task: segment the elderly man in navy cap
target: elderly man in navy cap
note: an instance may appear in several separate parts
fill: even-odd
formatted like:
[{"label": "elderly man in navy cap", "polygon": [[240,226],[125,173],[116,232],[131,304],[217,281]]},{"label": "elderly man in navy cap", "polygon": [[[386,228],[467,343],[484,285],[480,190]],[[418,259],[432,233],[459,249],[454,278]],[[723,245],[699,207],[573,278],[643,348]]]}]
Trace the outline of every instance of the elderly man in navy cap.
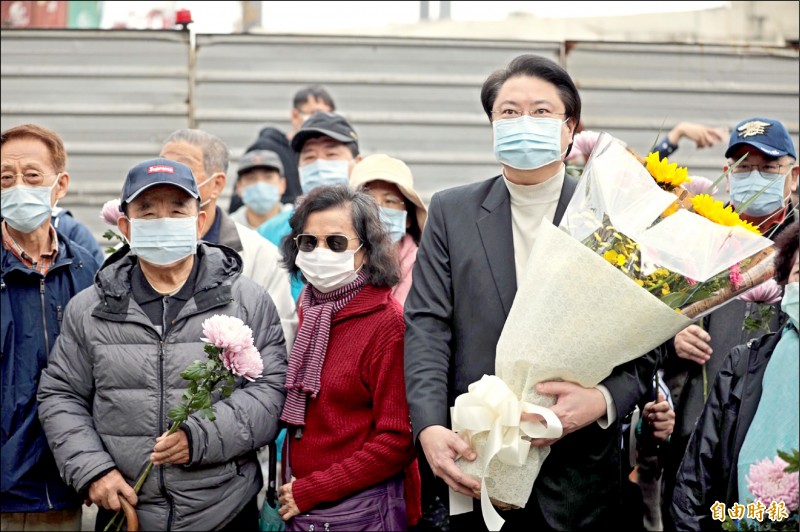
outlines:
[{"label": "elderly man in navy cap", "polygon": [[[785,126],[777,120],[757,117],[743,120],[732,131],[725,156],[729,159],[723,169],[727,170],[746,154],[741,163],[728,176],[728,189],[731,205],[742,218],[758,226],[764,235],[774,240],[781,231],[797,219],[797,193],[799,168],[794,144]],[[676,424],[671,440],[669,457],[665,466],[666,492],[664,510],[669,508],[674,474],[679,464],[695,423],[702,411],[708,392],[723,361],[732,348],[764,333],[764,330],[749,331],[743,328],[743,322],[755,305],[737,299],[680,332],[674,339],[674,350],[668,360],[666,368],[669,385],[676,399]],[[775,311],[771,330],[776,330],[779,313]]]},{"label": "elderly man in navy cap", "polygon": [[[286,349],[278,312],[264,288],[242,275],[242,259],[233,249],[198,240],[207,217],[199,207],[200,194],[191,170],[183,164],[162,158],[141,162],[129,171],[122,192],[119,228],[129,243],[107,258],[92,286],[79,293],[67,307],[61,331],[39,385],[39,416],[61,474],[70,486],[99,506],[97,529],[101,529],[124,499],[135,506],[143,530],[255,530],[258,526],[257,496],[263,480],[255,451],[275,437],[284,400]],[[227,398],[214,396],[216,421],[210,421],[193,414],[174,434],[167,436],[169,410],[179,403],[188,383],[180,375],[192,361],[205,359],[202,322],[217,314],[239,318],[252,329],[254,344],[263,358],[263,375],[251,383],[237,376],[238,388]],[[131,487],[150,459],[156,464],[137,496]]]}]

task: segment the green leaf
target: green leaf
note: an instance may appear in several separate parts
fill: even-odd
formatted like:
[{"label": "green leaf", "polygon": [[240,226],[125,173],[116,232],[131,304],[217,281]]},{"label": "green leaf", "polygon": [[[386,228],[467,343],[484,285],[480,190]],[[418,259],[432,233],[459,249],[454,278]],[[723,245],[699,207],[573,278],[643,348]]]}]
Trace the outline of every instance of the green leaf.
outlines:
[{"label": "green leaf", "polygon": [[181,373],[181,377],[189,381],[197,381],[203,379],[207,377],[207,372],[202,362],[200,361],[194,361]]},{"label": "green leaf", "polygon": [[204,351],[208,354],[208,358],[214,360],[212,359],[218,358],[222,351],[223,350],[211,344],[205,344]]},{"label": "green leaf", "polygon": [[800,451],[797,449],[792,449],[791,454],[780,450],[777,451],[778,456],[782,459],[788,464],[784,471],[791,473],[796,472],[800,470]]},{"label": "green leaf", "polygon": [[200,409],[201,408],[211,408],[211,395],[209,390],[204,390],[204,391],[198,394],[201,399]]},{"label": "green leaf", "polygon": [[177,405],[171,409],[168,414],[168,417],[174,421],[180,422],[185,421],[188,417],[189,413],[186,408],[182,405]]},{"label": "green leaf", "polygon": [[200,410],[198,414],[201,418],[205,418],[212,422],[215,421],[216,417],[215,416],[214,409],[209,407],[210,408],[204,408]]}]

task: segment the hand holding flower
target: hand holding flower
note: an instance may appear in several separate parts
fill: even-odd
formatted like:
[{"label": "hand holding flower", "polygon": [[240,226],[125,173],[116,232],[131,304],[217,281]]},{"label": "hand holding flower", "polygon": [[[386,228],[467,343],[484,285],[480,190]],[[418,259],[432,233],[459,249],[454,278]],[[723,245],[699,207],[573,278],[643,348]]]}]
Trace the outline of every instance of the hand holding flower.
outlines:
[{"label": "hand holding flower", "polygon": [[179,430],[172,434],[166,432],[156,439],[156,444],[150,458],[154,465],[171,464],[180,465],[189,463],[190,457],[190,452],[187,435],[183,430]]},{"label": "hand holding flower", "polygon": [[691,325],[678,333],[674,339],[674,344],[677,356],[686,360],[692,361],[700,365],[704,365],[710,358],[714,351],[709,344],[711,340],[710,335],[701,328],[696,325]]},{"label": "hand holding flower", "polygon": [[[177,464],[189,463],[190,455],[187,434],[178,428],[194,413],[213,422],[216,418],[211,398],[212,392],[219,386],[222,398],[228,398],[237,386],[235,377],[239,376],[249,381],[253,381],[262,375],[263,363],[258,349],[253,346],[252,330],[237,318],[224,315],[214,315],[202,323],[203,341],[207,342],[204,348],[207,357],[206,361],[194,360],[180,376],[188,382],[188,390],[182,396],[183,402],[170,410],[168,417],[174,421],[169,430],[157,438],[150,461],[132,489],[134,495],[140,491],[154,465]],[[113,527],[119,531],[125,521],[118,511],[103,531],[107,532]]]}]

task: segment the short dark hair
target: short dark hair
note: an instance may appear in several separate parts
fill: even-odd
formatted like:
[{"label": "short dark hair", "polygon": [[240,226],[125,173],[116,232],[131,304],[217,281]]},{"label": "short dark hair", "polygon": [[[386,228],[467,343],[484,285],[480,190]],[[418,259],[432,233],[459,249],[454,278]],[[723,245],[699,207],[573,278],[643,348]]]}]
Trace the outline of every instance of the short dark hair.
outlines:
[{"label": "short dark hair", "polygon": [[322,101],[324,103],[329,106],[331,111],[335,111],[335,105],[332,98],[325,88],[319,85],[310,85],[296,92],[293,101],[294,108],[298,109],[311,98]]},{"label": "short dark hair", "polygon": [[[525,76],[541,79],[550,83],[556,87],[565,106],[566,118],[572,118],[576,127],[573,131],[577,131],[577,127],[581,120],[581,100],[579,92],[570,75],[557,63],[547,58],[531,54],[525,54],[517,57],[510,62],[506,68],[495,71],[485,80],[481,90],[481,102],[488,119],[492,122],[492,112],[498,93],[505,82],[514,77]],[[566,154],[571,150],[571,143]]]},{"label": "short dark hair", "polygon": [[782,285],[786,284],[790,275],[794,256],[798,252],[799,246],[798,238],[800,231],[800,222],[795,221],[784,229],[775,240],[775,245],[778,251],[775,257],[775,280]]},{"label": "short dark hair", "polygon": [[345,185],[319,186],[312,190],[296,208],[289,221],[292,231],[281,240],[282,263],[292,275],[303,274],[296,264],[298,250],[294,239],[303,232],[303,228],[310,213],[340,207],[350,206],[353,226],[366,254],[364,268],[367,274],[366,283],[379,287],[392,287],[400,281],[400,267],[394,246],[380,218],[377,204],[369,194],[355,190]]}]

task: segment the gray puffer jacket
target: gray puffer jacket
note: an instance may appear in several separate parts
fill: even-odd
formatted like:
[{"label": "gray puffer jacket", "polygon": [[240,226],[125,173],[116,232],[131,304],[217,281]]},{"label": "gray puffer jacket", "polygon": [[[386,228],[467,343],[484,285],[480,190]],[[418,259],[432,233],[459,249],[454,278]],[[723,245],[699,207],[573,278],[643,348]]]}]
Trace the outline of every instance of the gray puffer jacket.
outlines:
[{"label": "gray puffer jacket", "polygon": [[39,383],[39,416],[63,479],[77,490],[85,490],[97,476],[115,466],[132,486],[149,461],[156,439],[172,425],[166,414],[180,399],[188,384],[179,375],[193,360],[205,359],[202,322],[217,313],[237,317],[253,329],[254,345],[261,351],[264,367],[263,376],[252,383],[239,378],[238,387],[227,400],[215,393],[216,420],[212,422],[192,415],[185,425],[191,444],[190,464],[154,466],[139,495],[137,510],[142,530],[215,530],[230,522],[259,491],[262,481],[256,450],[276,437],[278,417],[283,407],[285,394],[286,350],[280,321],[272,300],[264,289],[240,274],[242,266],[240,256],[226,247],[200,243],[197,250],[198,268],[194,295],[185,304],[164,339],[131,295],[131,275],[136,259],[125,246],[108,259],[95,278],[95,284],[76,295],[67,307],[62,330]]}]

